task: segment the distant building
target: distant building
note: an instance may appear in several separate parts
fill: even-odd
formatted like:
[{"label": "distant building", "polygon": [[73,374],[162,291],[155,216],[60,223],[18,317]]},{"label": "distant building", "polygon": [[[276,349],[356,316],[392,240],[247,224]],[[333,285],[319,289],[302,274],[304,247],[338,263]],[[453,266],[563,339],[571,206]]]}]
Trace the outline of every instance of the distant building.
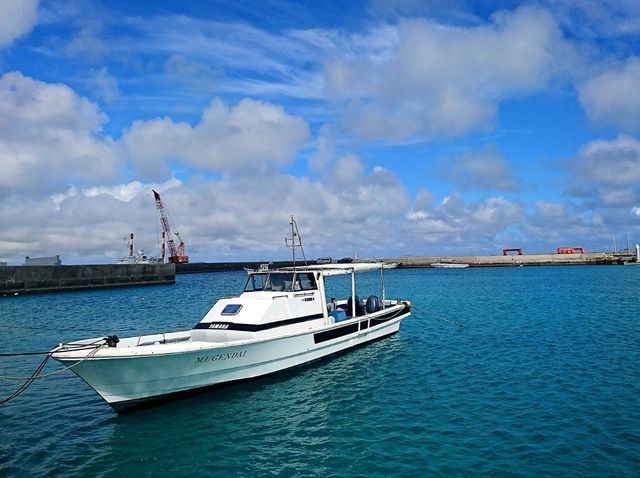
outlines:
[{"label": "distant building", "polygon": [[9,265],[7,264],[9,263],[5,262],[0,261],[0,267],[5,266]]},{"label": "distant building", "polygon": [[25,258],[24,266],[61,266],[61,261],[59,255],[54,256],[46,257],[31,258],[27,256]]}]

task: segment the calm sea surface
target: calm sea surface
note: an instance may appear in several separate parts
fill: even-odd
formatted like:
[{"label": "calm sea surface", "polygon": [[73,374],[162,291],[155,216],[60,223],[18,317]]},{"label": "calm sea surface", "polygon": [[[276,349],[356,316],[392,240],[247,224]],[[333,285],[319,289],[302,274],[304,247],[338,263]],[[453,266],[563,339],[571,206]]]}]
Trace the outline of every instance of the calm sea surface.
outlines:
[{"label": "calm sea surface", "polygon": [[[385,274],[387,297],[404,297],[413,301],[413,315],[402,323],[400,333],[356,350],[304,367],[120,416],[69,370],[37,381],[20,398],[0,407],[0,477],[52,476],[227,476],[353,476],[372,477],[395,476],[640,476],[640,267],[607,266],[579,267],[535,267],[450,270],[393,270]],[[1,353],[47,350],[64,341],[113,334],[123,336],[192,328],[217,298],[234,294],[244,285],[245,273],[178,275],[176,285],[0,298],[0,349]],[[42,357],[0,358],[0,395],[4,398],[20,384],[5,377],[30,375]],[[374,275],[360,281],[360,296],[378,293]],[[50,373],[63,368],[51,360],[43,372]],[[463,329],[434,316],[465,324]]]}]

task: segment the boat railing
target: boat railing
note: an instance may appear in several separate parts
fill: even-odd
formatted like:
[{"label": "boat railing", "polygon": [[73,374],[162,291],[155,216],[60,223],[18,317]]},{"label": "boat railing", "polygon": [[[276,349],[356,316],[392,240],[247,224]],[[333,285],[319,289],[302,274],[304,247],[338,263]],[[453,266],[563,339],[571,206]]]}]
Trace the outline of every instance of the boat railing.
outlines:
[{"label": "boat railing", "polygon": [[190,336],[191,335],[178,332],[171,332],[167,333],[161,333],[142,336],[139,337],[135,346],[144,346],[160,344],[164,344],[180,342],[189,340]]}]

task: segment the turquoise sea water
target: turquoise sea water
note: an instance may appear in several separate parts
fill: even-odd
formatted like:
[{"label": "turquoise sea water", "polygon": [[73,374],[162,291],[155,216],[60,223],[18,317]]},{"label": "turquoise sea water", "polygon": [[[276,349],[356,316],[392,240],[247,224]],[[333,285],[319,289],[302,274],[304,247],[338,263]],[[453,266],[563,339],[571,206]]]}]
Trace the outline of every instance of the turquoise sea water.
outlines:
[{"label": "turquoise sea water", "polygon": [[[128,415],[118,415],[69,370],[38,381],[16,400],[0,408],[0,477],[27,476],[337,476],[568,476],[640,476],[640,267],[582,266],[445,270],[393,270],[384,275],[388,297],[404,297],[413,301],[413,315],[402,323],[400,334],[311,365],[176,401]],[[112,334],[123,336],[191,328],[218,297],[235,294],[244,284],[244,272],[177,276],[177,285],[0,298],[1,353],[49,349],[61,341]],[[42,358],[0,359],[0,376],[29,375]],[[1,380],[0,396],[7,396],[20,382]],[[361,296],[379,292],[366,288],[375,275],[360,283]],[[63,368],[51,360],[43,372],[50,373]],[[438,319],[435,315],[464,324],[464,329]]]}]

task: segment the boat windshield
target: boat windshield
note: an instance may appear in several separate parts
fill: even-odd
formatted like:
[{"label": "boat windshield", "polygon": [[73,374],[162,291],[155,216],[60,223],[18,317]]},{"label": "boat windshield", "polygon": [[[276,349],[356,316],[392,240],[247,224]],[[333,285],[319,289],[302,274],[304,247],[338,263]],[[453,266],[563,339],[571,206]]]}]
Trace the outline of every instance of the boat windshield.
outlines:
[{"label": "boat windshield", "polygon": [[266,291],[289,291],[312,290],[317,288],[315,279],[312,273],[295,273],[272,272],[270,273],[254,273],[250,274],[243,292]]},{"label": "boat windshield", "polygon": [[268,278],[268,274],[264,273],[257,274],[250,274],[244,289],[244,292],[260,291],[265,289],[264,288]]}]

